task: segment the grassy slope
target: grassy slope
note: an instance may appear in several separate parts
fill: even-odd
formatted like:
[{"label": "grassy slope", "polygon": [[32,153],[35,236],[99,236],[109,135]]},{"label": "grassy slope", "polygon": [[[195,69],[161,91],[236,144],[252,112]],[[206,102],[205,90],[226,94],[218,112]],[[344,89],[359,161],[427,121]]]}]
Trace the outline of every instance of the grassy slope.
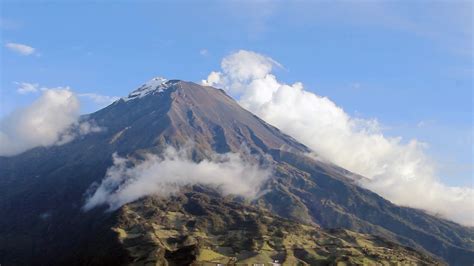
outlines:
[{"label": "grassy slope", "polygon": [[133,264],[138,265],[167,261],[170,265],[214,263],[267,263],[277,260],[286,264],[298,264],[325,265],[329,263],[364,264],[398,264],[437,265],[441,263],[412,249],[400,246],[377,237],[344,230],[324,230],[314,225],[299,224],[276,216],[261,208],[256,208],[232,201],[215,197],[208,193],[188,192],[170,199],[148,198],[122,207],[118,224],[114,227],[120,240],[133,258]]}]

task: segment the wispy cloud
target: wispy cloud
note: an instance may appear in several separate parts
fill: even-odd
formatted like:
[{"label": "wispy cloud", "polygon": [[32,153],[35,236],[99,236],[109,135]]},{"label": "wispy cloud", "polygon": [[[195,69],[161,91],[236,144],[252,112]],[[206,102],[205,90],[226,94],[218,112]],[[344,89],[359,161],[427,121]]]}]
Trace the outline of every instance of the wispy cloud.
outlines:
[{"label": "wispy cloud", "polygon": [[350,88],[353,89],[357,90],[361,88],[363,86],[358,82],[354,82],[350,84]]},{"label": "wispy cloud", "polygon": [[24,94],[35,93],[41,90],[38,83],[19,82],[15,82],[13,83],[17,85],[17,92],[21,94]]},{"label": "wispy cloud", "polygon": [[207,49],[202,49],[199,51],[200,55],[204,56],[208,56],[209,52]]},{"label": "wispy cloud", "polygon": [[14,43],[10,42],[5,44],[5,47],[12,51],[16,53],[25,56],[34,55],[36,54],[37,56],[36,49],[28,45],[19,43]]},{"label": "wispy cloud", "polygon": [[221,4],[224,12],[229,15],[234,17],[240,21],[242,26],[247,30],[248,37],[252,39],[259,39],[263,37],[272,26],[271,19],[281,10],[285,10],[286,6],[285,2],[285,6],[277,1],[263,0],[258,1],[222,1]]},{"label": "wispy cloud", "polygon": [[310,25],[316,23],[322,25],[333,25],[363,28],[382,29],[408,34],[412,37],[428,39],[435,46],[456,54],[473,56],[473,34],[472,11],[474,7],[474,1],[433,1],[428,4],[422,1],[314,1],[303,4],[296,2],[286,5],[289,18],[288,23],[303,25]]},{"label": "wispy cloud", "polygon": [[419,128],[427,127],[427,126],[435,124],[435,120],[422,120],[418,122],[416,126]]},{"label": "wispy cloud", "polygon": [[103,95],[95,93],[81,93],[77,96],[87,98],[91,100],[95,103],[99,105],[106,105],[111,103],[119,99],[121,97],[113,96]]},{"label": "wispy cloud", "polygon": [[271,71],[276,62],[268,57],[254,52],[241,50],[224,58],[221,63],[222,71],[210,73],[209,78],[202,83],[223,88],[238,98],[241,105],[313,149],[320,156],[356,173],[363,175],[369,179],[361,184],[397,204],[428,210],[464,224],[474,225],[472,213],[474,213],[474,190],[468,187],[450,187],[440,182],[436,174],[436,165],[425,152],[425,144],[415,139],[405,142],[399,137],[391,137],[385,136],[379,123],[374,119],[361,119],[352,117],[328,98],[320,96],[305,89],[302,83],[289,84],[281,83]]},{"label": "wispy cloud", "polygon": [[17,21],[10,19],[2,17],[0,17],[0,28],[6,30],[15,30],[21,28],[21,23]]},{"label": "wispy cloud", "polygon": [[[121,98],[117,96],[112,96],[104,95],[96,93],[78,93],[77,96],[91,101],[98,106],[102,106],[107,105]],[[23,82],[13,82],[17,87],[16,91],[20,94],[24,95],[26,94],[37,93],[43,91],[48,90],[49,88],[41,86],[37,83]],[[71,89],[68,87],[63,87],[66,89]]]}]

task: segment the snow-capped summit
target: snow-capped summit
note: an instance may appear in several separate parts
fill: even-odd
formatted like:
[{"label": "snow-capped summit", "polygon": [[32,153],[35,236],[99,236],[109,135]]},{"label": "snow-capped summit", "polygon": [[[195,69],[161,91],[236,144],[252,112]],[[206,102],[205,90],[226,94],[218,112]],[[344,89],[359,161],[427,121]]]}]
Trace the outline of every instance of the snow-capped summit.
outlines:
[{"label": "snow-capped summit", "polygon": [[122,98],[125,101],[127,101],[143,97],[150,94],[159,93],[163,91],[168,87],[167,85],[168,79],[161,77],[155,77],[149,81],[144,84],[140,87],[132,92],[126,97]]}]

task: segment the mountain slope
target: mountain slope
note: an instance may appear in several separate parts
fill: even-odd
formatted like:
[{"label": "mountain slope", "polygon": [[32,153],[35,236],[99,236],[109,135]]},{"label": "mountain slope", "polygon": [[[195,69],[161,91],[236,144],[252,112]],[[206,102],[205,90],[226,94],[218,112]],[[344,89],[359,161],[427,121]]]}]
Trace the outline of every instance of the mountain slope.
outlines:
[{"label": "mountain slope", "polygon": [[[237,152],[250,159],[272,164],[273,176],[265,185],[267,193],[253,203],[254,207],[300,223],[319,225],[326,228],[343,228],[381,236],[388,239],[441,257],[453,265],[472,265],[474,261],[474,230],[430,215],[418,210],[396,206],[375,194],[358,186],[353,179],[347,178],[349,172],[334,165],[313,159],[306,155],[309,149],[242,108],[221,90],[188,82],[174,80],[165,82],[157,79],[144,85],[126,97],[99,111],[83,118],[92,121],[105,130],[101,132],[88,135],[61,146],[36,148],[14,157],[0,157],[0,264],[24,257],[23,263],[47,261],[50,254],[59,252],[56,263],[73,258],[79,263],[87,257],[92,263],[100,257],[104,263],[118,264],[113,258],[106,258],[107,251],[113,250],[118,254],[127,254],[113,233],[107,233],[107,228],[115,227],[117,217],[124,209],[112,214],[103,212],[103,208],[84,213],[81,208],[93,184],[101,181],[112,162],[112,153],[139,159],[145,152],[160,153],[168,144],[178,148],[193,143],[193,159],[197,161],[208,157],[211,152]],[[98,246],[100,242],[115,243],[104,250],[104,257],[92,256],[95,252],[83,246]],[[95,239],[91,232],[101,234],[100,238]],[[118,261],[127,261],[127,256],[123,255]]]},{"label": "mountain slope", "polygon": [[114,229],[119,235],[120,240],[132,256],[134,264],[165,262],[180,265],[193,262],[197,264],[204,263],[268,263],[275,260],[288,265],[302,264],[321,265],[335,264],[340,261],[349,264],[394,264],[398,263],[424,265],[436,265],[438,262],[409,248],[405,248],[379,238],[368,235],[364,235],[345,230],[333,230],[327,231],[315,226],[300,224],[274,216],[269,212],[233,201],[229,198],[221,198],[215,193],[202,190],[198,191],[185,191],[168,199],[152,197],[130,204],[124,207],[118,222]]}]

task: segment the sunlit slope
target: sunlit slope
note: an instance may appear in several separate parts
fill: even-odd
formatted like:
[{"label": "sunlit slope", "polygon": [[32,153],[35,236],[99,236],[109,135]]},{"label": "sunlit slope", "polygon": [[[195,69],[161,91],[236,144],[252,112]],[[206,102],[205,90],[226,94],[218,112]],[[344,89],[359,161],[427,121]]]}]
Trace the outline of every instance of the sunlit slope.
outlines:
[{"label": "sunlit slope", "polygon": [[338,230],[325,230],[313,224],[302,224],[278,217],[267,211],[215,196],[211,193],[190,190],[169,199],[152,197],[124,206],[120,212],[119,220],[113,228],[133,259],[131,264],[142,265],[149,263],[167,263],[174,265],[217,263],[229,264],[234,263],[269,263],[276,260],[288,265],[326,265],[342,262],[352,265],[382,264],[387,265],[438,265],[442,263],[413,250],[371,235],[362,234],[342,229]]}]

